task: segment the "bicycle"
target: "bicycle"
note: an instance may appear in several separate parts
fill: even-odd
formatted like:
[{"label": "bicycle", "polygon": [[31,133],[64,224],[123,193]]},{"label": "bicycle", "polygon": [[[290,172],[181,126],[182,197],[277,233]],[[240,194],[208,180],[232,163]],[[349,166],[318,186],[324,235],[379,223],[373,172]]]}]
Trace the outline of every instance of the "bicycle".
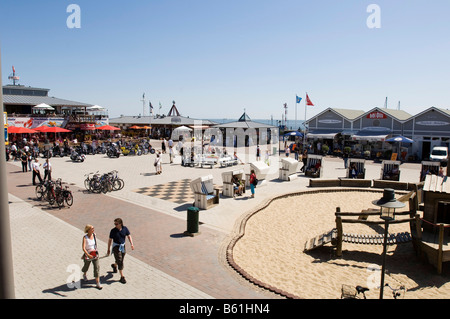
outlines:
[{"label": "bicycle", "polygon": [[400,286],[399,288],[395,289],[391,287],[387,282],[385,285],[385,287],[389,287],[391,289],[394,299],[398,299],[400,296],[402,300],[405,297],[407,290],[405,286]]},{"label": "bicycle", "polygon": [[95,173],[90,173],[83,175],[87,178],[84,181],[85,188],[89,191],[91,191],[91,186],[90,184],[93,178],[89,177],[92,175],[94,176],[99,173],[98,172],[98,171],[94,174]]},{"label": "bicycle", "polygon": [[111,178],[112,188],[114,191],[121,190],[124,186],[124,181],[120,178],[118,177],[118,173],[117,169],[112,171],[107,174],[109,174]]},{"label": "bicycle", "polygon": [[[341,299],[363,299],[367,299],[365,293],[367,291],[369,291],[369,289],[365,287],[359,286],[354,287],[347,285],[343,284],[341,290]],[[362,294],[362,298],[358,295]]]}]

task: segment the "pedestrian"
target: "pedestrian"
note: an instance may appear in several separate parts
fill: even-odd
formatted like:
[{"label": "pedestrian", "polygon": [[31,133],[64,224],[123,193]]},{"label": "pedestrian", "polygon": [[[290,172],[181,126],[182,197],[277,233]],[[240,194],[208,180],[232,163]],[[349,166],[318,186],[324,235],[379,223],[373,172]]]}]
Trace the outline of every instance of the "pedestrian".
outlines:
[{"label": "pedestrian", "polygon": [[161,146],[162,150],[162,154],[165,154],[166,152],[166,141],[163,137]]},{"label": "pedestrian", "polygon": [[154,165],[156,170],[156,174],[160,174],[162,173],[161,158],[159,152],[156,155],[155,162],[154,160]]},{"label": "pedestrian", "polygon": [[290,153],[290,149],[288,145],[287,147],[286,145],[285,152],[286,157],[289,157]]},{"label": "pedestrian", "polygon": [[252,168],[251,172],[250,177],[249,183],[250,181],[251,193],[251,198],[254,198],[255,196],[255,189],[257,182],[257,178],[254,170]]},{"label": "pedestrian", "polygon": [[32,178],[33,185],[37,185],[36,184],[35,180],[37,176],[38,178],[40,183],[42,184],[42,178],[40,172],[40,168],[41,164],[39,162],[38,158],[35,158],[35,160],[32,166],[33,171]]},{"label": "pedestrian", "polygon": [[258,162],[261,158],[260,153],[260,149],[259,145],[257,145],[256,154],[256,159]]},{"label": "pedestrian", "polygon": [[134,246],[129,229],[123,225],[123,222],[121,218],[116,218],[114,221],[115,228],[111,229],[108,242],[108,246],[107,255],[110,255],[111,250],[110,249],[112,243],[112,250],[115,259],[115,263],[110,265],[113,269],[113,273],[117,273],[118,269],[121,277],[119,281],[125,285],[126,281],[123,273],[124,263],[124,258],[126,254],[126,250],[125,246],[126,238],[128,238],[131,245],[131,249],[134,250]]},{"label": "pedestrian", "polygon": [[43,180],[46,180],[47,176],[50,182],[52,178],[51,179],[52,166],[49,160],[49,158],[48,157],[43,165],[44,172],[44,176]]},{"label": "pedestrian", "polygon": [[349,154],[347,149],[345,147],[344,149],[343,156],[344,164],[344,168],[347,169],[348,167],[348,162]]},{"label": "pedestrian", "polygon": [[94,232],[94,226],[90,225],[85,225],[85,234],[83,237],[82,246],[83,254],[82,258],[84,262],[84,265],[82,269],[83,275],[83,280],[87,282],[87,272],[92,262],[94,270],[93,268],[94,275],[96,282],[96,288],[100,290],[102,289],[100,282],[99,274],[100,268],[98,251],[95,233]]},{"label": "pedestrian", "polygon": [[22,170],[23,172],[27,172],[28,170],[28,157],[26,153],[24,152],[26,151],[21,151],[21,155],[20,157],[22,165]]},{"label": "pedestrian", "polygon": [[299,148],[297,144],[298,143],[294,143],[292,147],[292,150],[294,154],[295,158],[295,160],[299,161],[298,160],[298,156]]},{"label": "pedestrian", "polygon": [[301,172],[305,172],[307,163],[307,155],[308,153],[306,148],[303,152],[302,157],[303,167],[302,165]]}]

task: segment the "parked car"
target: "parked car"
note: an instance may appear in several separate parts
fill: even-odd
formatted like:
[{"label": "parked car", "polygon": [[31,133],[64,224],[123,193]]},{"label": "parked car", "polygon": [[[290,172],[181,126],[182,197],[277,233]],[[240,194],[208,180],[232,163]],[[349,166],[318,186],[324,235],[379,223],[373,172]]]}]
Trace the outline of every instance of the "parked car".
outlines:
[{"label": "parked car", "polygon": [[433,148],[431,153],[430,156],[430,160],[433,161],[440,161],[442,166],[447,166],[448,162],[448,147],[437,146]]}]

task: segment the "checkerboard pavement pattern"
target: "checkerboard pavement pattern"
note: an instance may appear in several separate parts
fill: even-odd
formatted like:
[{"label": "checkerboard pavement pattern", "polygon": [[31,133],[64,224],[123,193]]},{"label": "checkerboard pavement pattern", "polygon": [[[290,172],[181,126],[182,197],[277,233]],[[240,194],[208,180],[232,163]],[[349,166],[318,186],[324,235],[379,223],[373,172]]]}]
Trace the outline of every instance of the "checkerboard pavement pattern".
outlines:
[{"label": "checkerboard pavement pattern", "polygon": [[[133,190],[135,192],[143,195],[165,200],[179,204],[194,202],[194,194],[191,189],[190,186],[191,179],[183,179],[181,180],[169,182],[165,184],[154,185]],[[222,186],[214,185],[214,188],[219,188],[219,192],[223,191],[222,190]]]}]

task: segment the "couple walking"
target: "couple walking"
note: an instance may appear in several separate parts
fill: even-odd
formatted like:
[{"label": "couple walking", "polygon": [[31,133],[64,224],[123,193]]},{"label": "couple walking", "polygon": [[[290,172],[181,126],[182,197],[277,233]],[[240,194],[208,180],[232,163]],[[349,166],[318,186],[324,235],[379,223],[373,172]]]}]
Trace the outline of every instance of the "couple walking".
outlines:
[{"label": "couple walking", "polygon": [[[126,226],[124,226],[121,218],[116,218],[114,221],[114,227],[110,232],[108,243],[107,257],[111,252],[110,248],[112,243],[112,251],[114,255],[115,261],[111,266],[113,269],[113,273],[117,273],[119,269],[121,283],[125,284],[126,282],[123,272],[124,265],[123,261],[126,253],[125,246],[125,241],[127,237],[130,242],[132,251],[134,247],[130,232]],[[93,264],[94,270],[94,275],[96,282],[96,288],[100,290],[102,289],[99,276],[100,269],[99,260],[99,254],[98,252],[94,226],[90,225],[86,225],[85,230],[85,236],[83,236],[82,248],[83,252],[82,258],[84,262],[84,265],[82,269],[83,275],[83,280],[87,281],[87,272],[91,263]]]}]

